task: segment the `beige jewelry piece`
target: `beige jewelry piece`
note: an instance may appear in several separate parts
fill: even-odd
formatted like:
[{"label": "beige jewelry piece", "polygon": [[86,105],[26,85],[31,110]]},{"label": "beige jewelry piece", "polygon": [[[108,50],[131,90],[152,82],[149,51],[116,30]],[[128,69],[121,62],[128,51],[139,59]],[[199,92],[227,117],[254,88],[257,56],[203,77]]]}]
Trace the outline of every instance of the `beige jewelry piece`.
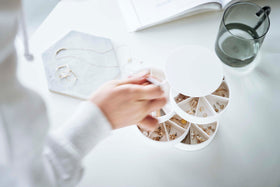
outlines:
[{"label": "beige jewelry piece", "polygon": [[58,75],[58,76],[61,80],[63,79],[67,79],[67,78],[72,76],[74,77],[74,81],[76,82],[78,78],[77,78],[76,74],[72,71],[68,64],[64,64],[64,65],[59,66],[56,68],[56,72]]},{"label": "beige jewelry piece", "polygon": [[[55,58],[58,60],[60,60],[66,58],[70,58],[80,60],[80,61],[84,59],[83,58],[79,56],[75,55],[63,55],[59,56],[60,54],[61,53],[67,51],[84,51],[100,54],[104,54],[109,52],[113,50],[113,48],[106,50],[102,51],[98,51],[93,49],[85,48],[61,48],[57,50],[55,54]],[[117,65],[115,66],[102,65],[98,65],[89,63],[89,65],[96,66],[94,67],[107,68],[118,68],[121,66]]]},{"label": "beige jewelry piece", "polygon": [[109,52],[113,50],[113,48],[106,50],[102,51],[98,51],[93,49],[85,48],[61,48],[56,51],[56,56],[60,55],[58,54],[64,51],[72,51],[70,50],[75,51],[87,51],[96,53],[103,54]]}]

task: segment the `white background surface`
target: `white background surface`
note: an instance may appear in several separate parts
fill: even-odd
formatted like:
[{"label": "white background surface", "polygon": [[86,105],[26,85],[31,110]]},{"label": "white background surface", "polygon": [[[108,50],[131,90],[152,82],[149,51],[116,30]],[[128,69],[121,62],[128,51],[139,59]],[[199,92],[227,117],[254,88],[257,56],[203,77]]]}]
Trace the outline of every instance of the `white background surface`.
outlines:
[{"label": "white background surface", "polygon": [[[227,71],[226,75],[232,91],[231,105],[220,119],[220,128],[213,142],[203,150],[194,152],[185,152],[175,148],[158,146],[146,143],[133,127],[122,129],[114,132],[112,136],[99,144],[85,160],[85,175],[79,186],[83,187],[94,186],[211,186],[265,186],[269,187],[280,186],[280,148],[279,144],[280,120],[280,48],[279,44],[280,38],[280,0],[272,1],[258,1],[260,5],[268,4],[272,6],[271,21],[271,28],[264,42],[262,49],[262,63],[250,74],[243,76],[238,76]],[[50,120],[53,128],[59,127],[74,111],[76,106],[80,101],[75,99],[55,94],[48,91],[40,55],[47,48],[70,30],[76,30],[110,38],[116,43],[129,45],[133,49],[133,54],[147,63],[160,67],[164,65],[166,57],[171,50],[181,45],[188,44],[195,44],[213,48],[222,12],[218,12],[203,14],[159,26],[135,33],[128,33],[122,18],[116,0],[94,0],[90,2],[86,1],[74,2],[61,2],[54,10],[33,36],[31,40],[31,46],[36,58],[35,62],[29,63],[20,58],[19,67],[19,77],[24,84],[40,93],[44,98],[47,104]]]}]

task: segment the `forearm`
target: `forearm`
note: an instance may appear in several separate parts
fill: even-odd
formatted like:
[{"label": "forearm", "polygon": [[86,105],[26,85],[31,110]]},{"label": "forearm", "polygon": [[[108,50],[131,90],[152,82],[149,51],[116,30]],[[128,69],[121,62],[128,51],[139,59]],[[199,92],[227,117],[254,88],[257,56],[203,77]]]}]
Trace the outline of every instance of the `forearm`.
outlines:
[{"label": "forearm", "polygon": [[74,115],[69,118],[66,124],[56,131],[52,133],[52,137],[60,142],[69,143],[81,158],[83,158],[98,142],[104,138],[109,134],[111,130],[111,126],[99,108],[92,103],[87,101],[80,104],[80,105]]},{"label": "forearm", "polygon": [[55,175],[56,179],[60,186],[68,186],[66,187],[74,186],[80,181],[83,171],[81,164],[83,158],[95,145],[109,134],[111,130],[111,126],[104,115],[102,113],[95,105],[89,102],[83,102],[79,107],[75,113],[61,128],[56,131],[51,133],[49,137],[47,148],[45,152],[47,160],[51,165],[54,170]]}]

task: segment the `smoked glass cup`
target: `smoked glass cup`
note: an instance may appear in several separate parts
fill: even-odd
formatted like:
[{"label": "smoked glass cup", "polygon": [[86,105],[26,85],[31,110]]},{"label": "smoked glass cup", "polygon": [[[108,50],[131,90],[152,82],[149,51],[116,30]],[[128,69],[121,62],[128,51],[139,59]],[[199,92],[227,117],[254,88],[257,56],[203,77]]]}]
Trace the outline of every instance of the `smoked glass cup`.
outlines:
[{"label": "smoked glass cup", "polygon": [[263,8],[253,3],[247,2],[239,2],[231,5],[225,10],[223,16],[220,26],[215,46],[215,50],[217,55],[223,63],[231,67],[244,67],[253,62],[257,55],[268,31],[270,26],[269,13],[270,15],[270,7],[266,6]]}]

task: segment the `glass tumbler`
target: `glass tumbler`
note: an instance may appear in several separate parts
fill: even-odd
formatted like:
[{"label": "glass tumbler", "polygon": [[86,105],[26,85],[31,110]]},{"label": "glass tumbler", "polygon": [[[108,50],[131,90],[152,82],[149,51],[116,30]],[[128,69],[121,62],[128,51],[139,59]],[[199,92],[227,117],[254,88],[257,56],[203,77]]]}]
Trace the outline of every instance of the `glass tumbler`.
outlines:
[{"label": "glass tumbler", "polygon": [[217,55],[223,63],[229,66],[234,67],[243,67],[253,62],[257,55],[259,51],[265,37],[269,29],[270,23],[269,16],[271,8],[267,6],[263,7],[263,8],[253,3],[247,2],[238,2],[240,3],[235,3],[228,7],[224,12],[222,20],[220,26],[215,46],[215,50]]}]

